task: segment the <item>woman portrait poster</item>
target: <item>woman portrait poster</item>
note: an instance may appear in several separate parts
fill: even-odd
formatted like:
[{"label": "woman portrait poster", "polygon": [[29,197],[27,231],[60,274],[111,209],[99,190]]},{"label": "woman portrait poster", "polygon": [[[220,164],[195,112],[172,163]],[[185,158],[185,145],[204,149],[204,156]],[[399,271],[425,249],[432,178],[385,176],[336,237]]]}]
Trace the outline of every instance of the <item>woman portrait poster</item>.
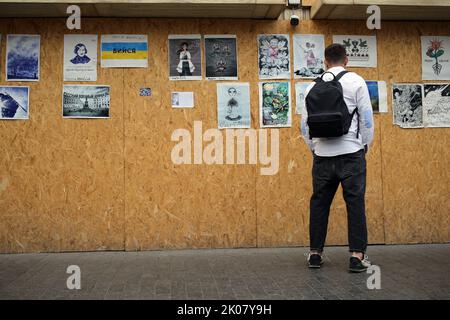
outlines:
[{"label": "woman portrait poster", "polygon": [[202,73],[201,69],[202,65],[201,60],[201,35],[169,35],[168,47],[169,59],[169,80],[202,80]]}]

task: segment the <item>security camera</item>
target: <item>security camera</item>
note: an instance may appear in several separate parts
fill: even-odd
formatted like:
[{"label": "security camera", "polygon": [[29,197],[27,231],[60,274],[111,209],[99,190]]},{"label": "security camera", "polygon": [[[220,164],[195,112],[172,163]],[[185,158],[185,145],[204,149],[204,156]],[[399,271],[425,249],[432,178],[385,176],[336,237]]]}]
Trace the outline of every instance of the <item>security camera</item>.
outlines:
[{"label": "security camera", "polygon": [[290,19],[290,23],[292,26],[296,26],[299,25],[300,19],[297,15],[291,15]]}]

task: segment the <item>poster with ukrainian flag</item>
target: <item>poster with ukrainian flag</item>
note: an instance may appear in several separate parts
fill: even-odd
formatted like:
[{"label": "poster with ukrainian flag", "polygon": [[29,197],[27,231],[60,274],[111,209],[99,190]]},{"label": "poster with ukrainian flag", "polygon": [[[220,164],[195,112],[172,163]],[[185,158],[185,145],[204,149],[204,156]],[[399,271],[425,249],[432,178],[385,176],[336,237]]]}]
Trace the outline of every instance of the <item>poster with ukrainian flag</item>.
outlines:
[{"label": "poster with ukrainian flag", "polygon": [[144,68],[148,67],[148,40],[147,35],[136,35],[115,34],[111,35],[101,35],[101,68],[121,68],[125,67],[138,68]]}]

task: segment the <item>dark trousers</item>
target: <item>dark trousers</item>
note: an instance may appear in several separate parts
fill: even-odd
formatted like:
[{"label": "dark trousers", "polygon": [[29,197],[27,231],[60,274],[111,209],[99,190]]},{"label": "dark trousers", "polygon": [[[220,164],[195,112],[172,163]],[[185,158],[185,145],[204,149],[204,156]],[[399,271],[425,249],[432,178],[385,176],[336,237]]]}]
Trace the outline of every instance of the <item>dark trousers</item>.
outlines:
[{"label": "dark trousers", "polygon": [[322,252],[325,242],[327,231],[330,207],[340,182],[343,190],[343,196],[346,203],[348,220],[348,233],[349,251],[365,253],[367,245],[367,230],[365,212],[366,165],[365,154],[364,150],[360,150],[354,153],[330,157],[322,157],[314,155],[312,175],[313,179],[313,194],[310,201],[310,249]]}]

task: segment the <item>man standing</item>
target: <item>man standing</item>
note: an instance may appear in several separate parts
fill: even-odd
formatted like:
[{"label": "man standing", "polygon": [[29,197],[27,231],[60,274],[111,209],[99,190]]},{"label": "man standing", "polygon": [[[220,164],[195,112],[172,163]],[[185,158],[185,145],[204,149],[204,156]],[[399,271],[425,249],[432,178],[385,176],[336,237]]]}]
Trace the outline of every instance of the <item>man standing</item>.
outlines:
[{"label": "man standing", "polygon": [[309,268],[319,268],[323,262],[322,255],[326,237],[330,207],[339,184],[341,183],[346,204],[348,220],[348,235],[349,249],[351,253],[349,271],[354,272],[364,272],[370,264],[365,255],[367,244],[367,232],[365,212],[366,168],[365,154],[373,139],[373,113],[368,89],[364,79],[355,73],[345,71],[348,62],[345,47],[340,44],[332,44],[325,49],[325,66],[327,70],[322,76],[314,81],[305,91],[305,106],[302,114],[301,129],[304,140],[313,152],[313,194],[310,201],[310,252],[308,258]]}]

